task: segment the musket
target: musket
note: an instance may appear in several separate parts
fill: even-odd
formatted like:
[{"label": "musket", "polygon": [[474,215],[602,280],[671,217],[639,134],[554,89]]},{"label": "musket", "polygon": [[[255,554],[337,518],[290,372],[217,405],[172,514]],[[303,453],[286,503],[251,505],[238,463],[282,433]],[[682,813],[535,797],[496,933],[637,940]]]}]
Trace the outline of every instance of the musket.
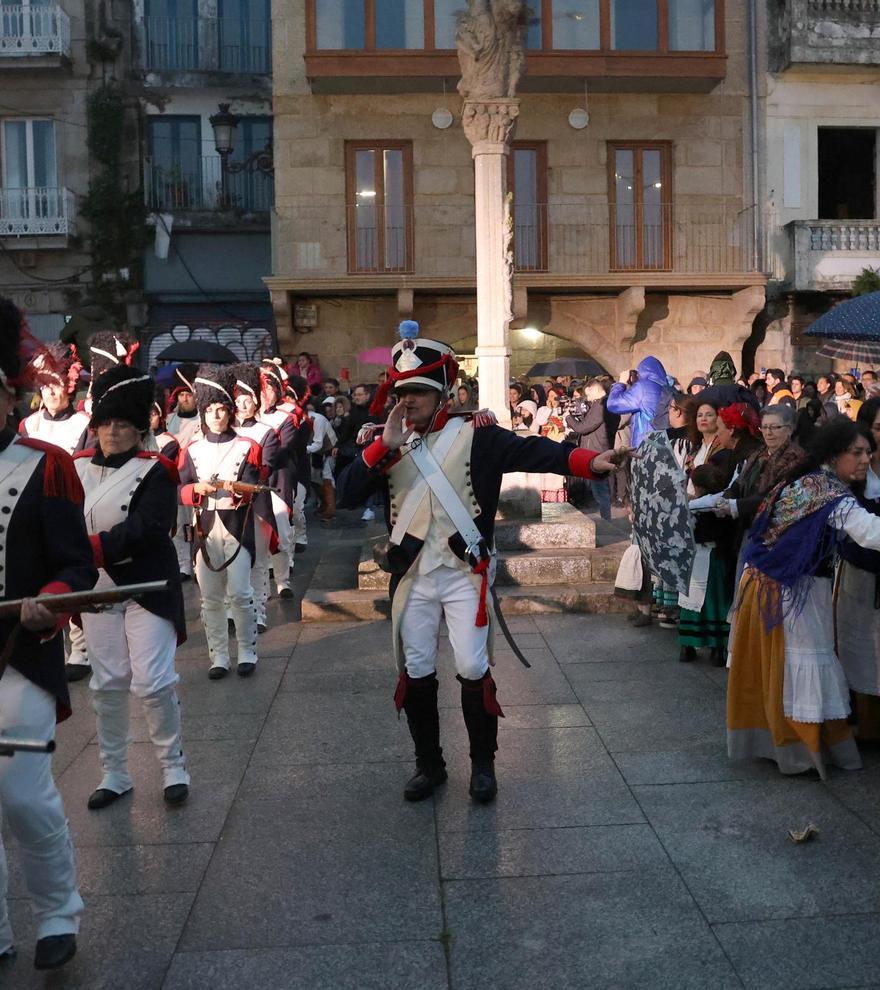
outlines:
[{"label": "musket", "polygon": [[278,491],[270,486],[259,484],[253,484],[237,480],[221,480],[216,474],[209,479],[209,484],[213,485],[216,489],[225,491],[240,495],[274,494],[279,494]]},{"label": "musket", "polygon": [[[57,594],[47,594],[35,596],[32,600],[56,613],[76,613],[101,611],[103,607],[110,606],[134,598],[138,598],[151,593],[168,590],[171,583],[169,579],[128,585],[117,586],[105,589]],[[15,599],[0,602],[0,619],[18,618],[24,599]]]},{"label": "musket", "polygon": [[45,742],[37,740],[32,740],[0,735],[0,757],[11,757],[17,752],[26,752],[49,753],[55,752],[56,744],[54,740],[50,740]]}]

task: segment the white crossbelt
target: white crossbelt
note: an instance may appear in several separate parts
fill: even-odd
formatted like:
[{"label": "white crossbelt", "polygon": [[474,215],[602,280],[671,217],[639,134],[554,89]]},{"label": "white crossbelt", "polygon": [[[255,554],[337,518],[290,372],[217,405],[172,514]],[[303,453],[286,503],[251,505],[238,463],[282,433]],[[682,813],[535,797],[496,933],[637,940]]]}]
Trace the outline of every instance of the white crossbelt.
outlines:
[{"label": "white crossbelt", "polygon": [[[401,544],[417,511],[423,500],[428,494],[428,483],[421,477],[412,487],[404,499],[391,533],[391,541],[397,545]],[[462,420],[449,421],[439,434],[435,443],[436,458],[441,463],[445,461],[458,435],[463,424]],[[415,444],[409,444],[403,454],[410,454],[415,447],[423,444],[422,438],[418,437]]]},{"label": "white crossbelt", "polygon": [[454,488],[425,442],[412,448],[410,455],[427,485],[436,497],[463,539],[469,552],[479,559],[479,543],[483,538],[470,513],[465,506],[459,493]]}]

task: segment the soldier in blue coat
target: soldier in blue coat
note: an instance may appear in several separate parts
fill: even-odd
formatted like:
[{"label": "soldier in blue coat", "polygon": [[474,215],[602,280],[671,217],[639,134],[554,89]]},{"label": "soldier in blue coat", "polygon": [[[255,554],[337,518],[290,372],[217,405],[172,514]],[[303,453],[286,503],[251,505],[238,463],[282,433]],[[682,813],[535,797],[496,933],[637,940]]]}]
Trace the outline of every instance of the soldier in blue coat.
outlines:
[{"label": "soldier in blue coat", "polygon": [[[20,372],[19,345],[22,318],[12,303],[0,296],[0,600],[25,598],[20,617],[0,620],[3,675],[0,681],[0,733],[49,741],[54,737],[55,723],[68,717],[71,711],[60,631],[70,616],[58,615],[31,600],[39,594],[90,590],[97,578],[83,516],[83,491],[68,453],[43,441],[17,435],[5,425],[15,399],[15,386]],[[38,928],[34,965],[39,969],[57,969],[73,957],[83,904],[77,889],[73,849],[62,801],[52,776],[50,755],[42,753],[20,753],[0,760],[0,811],[19,848],[26,884]],[[5,857],[0,840],[0,963],[16,955],[6,906],[7,874]]]}]

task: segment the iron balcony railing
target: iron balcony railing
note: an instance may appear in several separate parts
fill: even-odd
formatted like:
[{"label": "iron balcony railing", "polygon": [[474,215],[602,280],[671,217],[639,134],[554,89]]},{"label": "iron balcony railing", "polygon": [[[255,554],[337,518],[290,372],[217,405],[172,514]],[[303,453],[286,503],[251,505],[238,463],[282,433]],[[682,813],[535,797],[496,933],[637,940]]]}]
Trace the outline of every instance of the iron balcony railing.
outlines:
[{"label": "iron balcony railing", "polygon": [[[753,209],[737,210],[723,203],[702,205],[666,204],[638,208],[570,201],[548,204],[518,205],[512,215],[514,268],[521,272],[547,272],[559,275],[594,275],[618,272],[675,272],[679,274],[745,274],[759,271],[759,261],[754,256]],[[294,231],[293,255],[299,270],[315,274],[341,274],[419,273],[453,277],[473,277],[475,269],[474,204],[465,202],[428,206],[350,205],[346,207],[309,205],[296,208],[289,215]]]},{"label": "iron balcony railing", "polygon": [[74,194],[66,188],[43,187],[0,188],[0,236],[7,237],[66,235],[72,231],[74,214]]},{"label": "iron balcony railing", "polygon": [[149,209],[160,212],[209,211],[226,208],[247,213],[268,213],[274,204],[274,183],[271,175],[255,171],[227,174],[226,199],[224,204],[221,158],[216,156],[202,156],[186,168],[176,165],[161,164],[146,158],[144,169],[144,183],[146,204]]},{"label": "iron balcony railing", "polygon": [[0,56],[57,55],[70,56],[70,23],[68,15],[58,4],[32,5],[9,5],[0,3]]},{"label": "iron balcony railing", "polygon": [[252,74],[267,74],[271,71],[270,24],[265,19],[160,17],[148,16],[143,19],[143,48],[145,69],[157,71],[217,71]]}]

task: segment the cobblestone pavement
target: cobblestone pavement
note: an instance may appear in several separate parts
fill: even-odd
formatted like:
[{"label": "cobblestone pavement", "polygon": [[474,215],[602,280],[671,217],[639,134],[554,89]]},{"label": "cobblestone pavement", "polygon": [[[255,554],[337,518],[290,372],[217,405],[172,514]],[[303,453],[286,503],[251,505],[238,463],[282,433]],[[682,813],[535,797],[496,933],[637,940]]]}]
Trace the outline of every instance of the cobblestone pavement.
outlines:
[{"label": "cobblestone pavement", "polygon": [[[622,616],[515,617],[511,623],[534,668],[527,671],[503,648],[495,672],[504,709],[498,763],[500,791],[496,805],[476,808],[467,799],[467,747],[445,638],[441,682],[443,739],[450,770],[450,781],[434,800],[407,806],[400,793],[411,766],[409,733],[393,712],[388,623],[301,625],[294,604],[274,603],[256,677],[209,683],[202,635],[191,602],[191,637],[179,654],[185,742],[193,776],[192,799],[180,810],[163,807],[159,774],[136,708],[132,754],[135,794],[98,814],[85,808],[100,775],[86,686],[74,685],[75,716],[60,727],[56,768],[73,831],[86,907],[77,960],[57,975],[40,977],[31,967],[34,933],[12,842],[10,907],[21,950],[18,962],[0,970],[1,986],[130,990],[371,990],[651,988],[832,988],[880,986],[880,755],[868,751],[863,773],[836,772],[827,786],[808,778],[782,778],[770,764],[730,764],[724,744],[724,670],[678,663],[675,632],[631,629]],[[300,593],[318,567],[344,567],[360,540],[357,531],[325,530],[296,566]],[[820,829],[816,841],[795,846],[786,833],[812,822]]]}]

